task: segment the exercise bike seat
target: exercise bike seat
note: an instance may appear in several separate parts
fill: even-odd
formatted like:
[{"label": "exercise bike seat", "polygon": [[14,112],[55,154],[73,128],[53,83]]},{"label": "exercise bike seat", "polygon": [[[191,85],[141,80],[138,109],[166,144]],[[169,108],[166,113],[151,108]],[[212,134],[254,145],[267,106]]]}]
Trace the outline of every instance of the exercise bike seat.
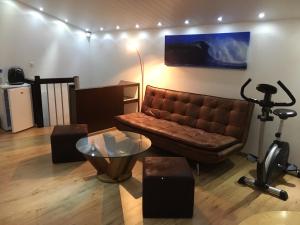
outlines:
[{"label": "exercise bike seat", "polygon": [[267,84],[259,84],[256,88],[257,90],[263,93],[272,94],[276,94],[277,92],[277,88],[271,85]]},{"label": "exercise bike seat", "polygon": [[274,114],[280,118],[281,119],[286,119],[290,117],[294,117],[297,116],[297,112],[293,110],[289,109],[277,108],[279,109],[275,109],[273,112],[273,114]]}]

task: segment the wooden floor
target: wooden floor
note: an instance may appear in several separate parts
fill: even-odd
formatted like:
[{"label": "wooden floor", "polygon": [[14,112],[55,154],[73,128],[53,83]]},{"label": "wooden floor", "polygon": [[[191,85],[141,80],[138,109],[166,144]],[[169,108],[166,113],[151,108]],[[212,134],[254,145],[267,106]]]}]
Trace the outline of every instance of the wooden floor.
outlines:
[{"label": "wooden floor", "polygon": [[108,184],[102,183],[95,178],[96,172],[88,162],[53,165],[51,161],[50,146],[50,138],[51,128],[35,128],[12,135],[0,131],[0,225],[46,225],[51,224],[76,225],[83,224],[88,225],[99,224],[103,225],[114,224],[118,225],[123,224],[133,225],[138,224],[199,224],[203,225],[210,224],[219,225],[223,224],[236,225],[248,217],[260,212],[279,210],[300,211],[300,180],[287,174],[278,186],[288,191],[290,197],[287,203],[247,187],[243,187],[236,183],[240,176],[252,174],[255,165],[248,162],[239,155],[232,156],[230,160],[214,167],[201,166],[200,175],[196,177],[194,216],[192,219],[142,219],[141,177],[142,165],[139,161],[134,168],[132,178],[120,184]]}]

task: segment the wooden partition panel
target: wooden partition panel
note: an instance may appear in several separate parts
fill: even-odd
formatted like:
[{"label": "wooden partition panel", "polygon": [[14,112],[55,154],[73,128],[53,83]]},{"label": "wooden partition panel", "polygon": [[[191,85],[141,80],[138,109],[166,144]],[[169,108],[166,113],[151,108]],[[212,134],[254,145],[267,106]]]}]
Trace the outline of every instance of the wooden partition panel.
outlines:
[{"label": "wooden partition panel", "polygon": [[70,91],[70,105],[71,123],[84,123],[88,125],[89,132],[93,132],[104,129],[110,128],[114,126],[113,121],[114,116],[119,115],[124,113],[123,94],[123,87],[119,85],[110,86],[95,88],[83,89],[79,89],[75,90],[71,86]]}]

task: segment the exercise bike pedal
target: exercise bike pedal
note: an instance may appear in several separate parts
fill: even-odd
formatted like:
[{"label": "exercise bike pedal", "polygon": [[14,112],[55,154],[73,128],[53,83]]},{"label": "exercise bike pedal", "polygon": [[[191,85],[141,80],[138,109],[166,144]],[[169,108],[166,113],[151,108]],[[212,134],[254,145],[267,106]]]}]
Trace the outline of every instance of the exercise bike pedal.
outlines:
[{"label": "exercise bike pedal", "polygon": [[285,169],[286,172],[290,174],[298,177],[299,179],[300,177],[300,171],[296,165],[292,164],[288,164],[286,168]]},{"label": "exercise bike pedal", "polygon": [[246,158],[247,158],[247,160],[253,163],[257,162],[258,161],[258,157],[252,154],[248,154]]},{"label": "exercise bike pedal", "polygon": [[296,165],[292,164],[288,164],[287,169],[286,167],[286,171],[290,172],[295,171],[299,170],[298,169]]}]

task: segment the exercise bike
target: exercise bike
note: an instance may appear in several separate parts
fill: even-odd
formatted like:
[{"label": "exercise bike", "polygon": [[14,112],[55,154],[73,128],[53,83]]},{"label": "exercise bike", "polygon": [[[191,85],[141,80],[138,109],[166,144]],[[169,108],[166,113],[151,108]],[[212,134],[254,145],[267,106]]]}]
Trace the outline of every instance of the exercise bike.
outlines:
[{"label": "exercise bike", "polygon": [[[277,88],[268,84],[259,84],[256,88],[256,90],[264,94],[264,98],[261,100],[247,97],[244,93],[245,88],[252,80],[248,79],[241,88],[241,96],[247,101],[257,104],[261,107],[261,114],[257,116],[260,121],[258,151],[258,156],[250,154],[246,157],[253,162],[257,161],[257,178],[255,179],[248,178],[244,176],[239,179],[237,183],[257,188],[283,200],[288,200],[288,194],[286,191],[270,186],[271,182],[283,173],[290,173],[300,178],[300,170],[293,164],[288,163],[289,153],[289,143],[282,141],[281,136],[284,123],[285,120],[291,117],[295,117],[298,113],[294,110],[278,108],[272,111],[272,107],[283,106],[293,106],[297,101],[288,88],[280,81],[277,82],[278,84],[288,96],[292,102],[287,103],[283,102],[272,102],[272,95],[277,94]],[[275,135],[275,139],[268,149],[266,153],[263,151],[264,141],[264,134],[266,122],[273,121],[274,118],[272,114],[277,116],[280,118],[280,122],[278,130]]]}]

